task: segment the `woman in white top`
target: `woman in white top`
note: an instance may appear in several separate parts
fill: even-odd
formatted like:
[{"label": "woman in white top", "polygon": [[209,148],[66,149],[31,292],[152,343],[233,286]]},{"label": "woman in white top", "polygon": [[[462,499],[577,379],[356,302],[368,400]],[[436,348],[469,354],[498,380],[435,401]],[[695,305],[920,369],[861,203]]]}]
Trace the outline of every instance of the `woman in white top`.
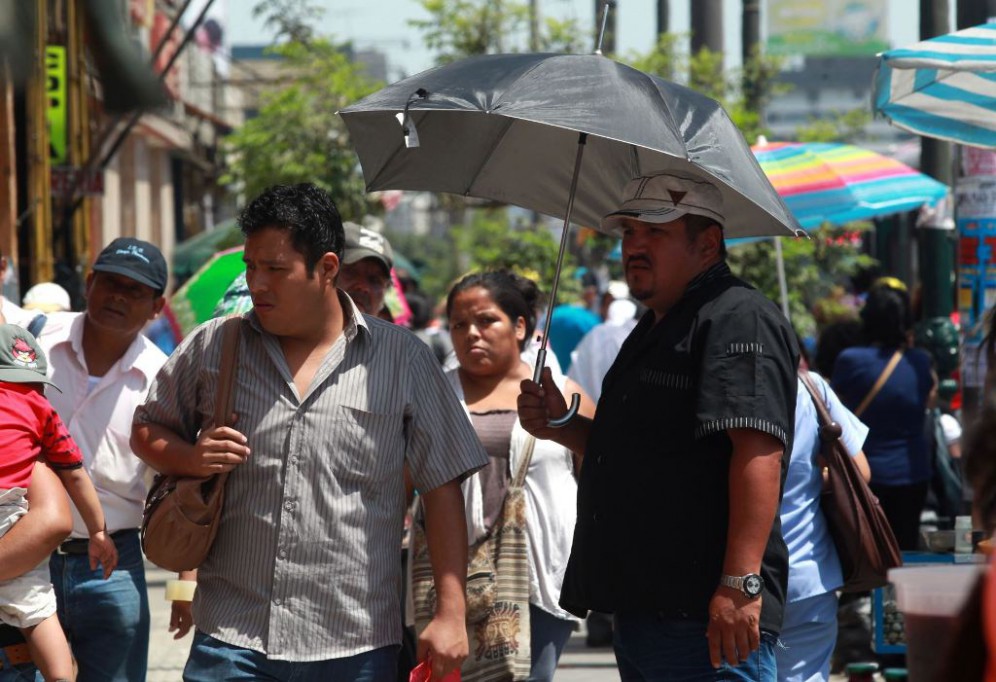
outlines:
[{"label": "woman in white top", "polygon": [[[452,341],[459,366],[447,373],[491,459],[490,464],[464,482],[469,540],[470,544],[487,534],[500,515],[502,502],[528,437],[518,422],[516,406],[522,380],[532,377],[532,368],[522,361],[520,354],[535,328],[535,311],[539,291],[533,282],[504,270],[467,275],[452,288],[446,303]],[[576,514],[575,458],[572,453],[554,442],[537,440],[526,477],[527,525],[529,536],[531,680],[552,680],[557,661],[577,622],[557,604],[573,537]],[[595,409],[591,401],[582,394],[581,413],[590,416]],[[567,379],[564,391],[581,393],[581,388]]]}]

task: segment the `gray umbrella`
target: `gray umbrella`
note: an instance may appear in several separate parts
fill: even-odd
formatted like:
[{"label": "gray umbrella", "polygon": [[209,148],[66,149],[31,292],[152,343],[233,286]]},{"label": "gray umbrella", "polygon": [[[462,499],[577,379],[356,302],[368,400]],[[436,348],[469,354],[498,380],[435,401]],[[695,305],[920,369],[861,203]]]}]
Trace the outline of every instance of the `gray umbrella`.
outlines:
[{"label": "gray umbrella", "polygon": [[[399,189],[444,192],[496,200],[564,219],[565,226],[551,300],[555,298],[569,221],[598,229],[602,217],[617,208],[628,179],[660,171],[678,171],[708,177],[723,194],[726,237],[792,235],[803,231],[765,175],[743,137],[719,103],[688,88],[657,78],[599,55],[511,54],[477,56],[435,68],[390,85],[341,111],[361,163],[368,190]],[[544,334],[536,375],[542,367],[547,342]]]}]

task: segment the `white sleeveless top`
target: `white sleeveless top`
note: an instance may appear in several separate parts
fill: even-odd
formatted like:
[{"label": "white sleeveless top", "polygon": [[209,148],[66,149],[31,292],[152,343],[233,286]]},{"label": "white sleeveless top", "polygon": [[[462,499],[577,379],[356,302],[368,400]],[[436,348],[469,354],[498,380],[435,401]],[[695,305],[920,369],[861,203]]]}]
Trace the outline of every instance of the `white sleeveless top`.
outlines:
[{"label": "white sleeveless top", "polygon": [[[530,603],[559,618],[574,621],[579,620],[558,606],[565,571],[570,553],[576,520],[577,484],[574,474],[571,452],[555,442],[537,439],[526,477],[525,487],[527,528],[529,536],[528,555],[530,574]],[[483,537],[487,531],[484,522],[484,495],[476,474],[463,481],[462,487],[464,495],[469,545]],[[510,470],[513,477],[517,471],[528,435],[516,418],[511,436],[510,455]],[[457,369],[453,369],[445,373],[463,407],[467,409]],[[563,376],[558,382],[563,390]]]}]

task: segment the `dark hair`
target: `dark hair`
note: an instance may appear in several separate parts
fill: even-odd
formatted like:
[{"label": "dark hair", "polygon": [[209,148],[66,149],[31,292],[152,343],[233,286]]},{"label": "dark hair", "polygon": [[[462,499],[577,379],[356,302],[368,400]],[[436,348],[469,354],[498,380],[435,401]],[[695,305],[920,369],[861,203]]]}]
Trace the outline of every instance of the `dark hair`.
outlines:
[{"label": "dark hair", "polygon": [[695,214],[686,214],[685,219],[685,226],[686,236],[689,242],[694,242],[696,238],[710,227],[715,226],[719,228],[721,235],[719,253],[720,257],[725,260],[727,256],[727,250],[725,242],[725,234],[722,227],[715,219]]},{"label": "dark hair", "polygon": [[302,183],[294,185],[275,185],[266,189],[243,209],[238,219],[239,226],[246,237],[269,227],[289,230],[294,248],[304,256],[309,276],[324,253],[333,252],[341,259],[344,245],[344,231],[341,218],[335,203],[326,191],[310,183]]},{"label": "dark hair", "polygon": [[988,536],[996,527],[996,403],[987,398],[973,424],[966,429],[963,444],[965,477],[974,492],[973,504]]},{"label": "dark hair", "polygon": [[861,322],[855,320],[840,320],[825,326],[818,337],[815,355],[813,359],[813,365],[818,372],[827,378],[832,376],[836,359],[843,350],[861,344],[862,338]]},{"label": "dark hair", "polygon": [[448,295],[446,305],[447,317],[451,314],[453,303],[457,294],[470,289],[479,287],[485,289],[503,312],[514,322],[521,316],[525,321],[526,333],[520,345],[520,349],[524,349],[526,344],[531,338],[536,326],[536,309],[540,295],[539,289],[533,281],[506,270],[498,270],[470,274],[458,281],[451,289]]},{"label": "dark hair", "polygon": [[913,322],[909,296],[907,292],[885,285],[876,285],[870,290],[865,304],[861,311],[862,331],[866,343],[878,344],[886,348],[895,348],[905,343],[912,328]]}]

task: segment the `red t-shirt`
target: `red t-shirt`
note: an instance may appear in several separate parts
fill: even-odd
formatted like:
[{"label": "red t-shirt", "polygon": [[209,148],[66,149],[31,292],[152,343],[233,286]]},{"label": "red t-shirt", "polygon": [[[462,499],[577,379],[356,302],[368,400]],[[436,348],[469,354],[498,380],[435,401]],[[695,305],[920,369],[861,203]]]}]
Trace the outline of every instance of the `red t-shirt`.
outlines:
[{"label": "red t-shirt", "polygon": [[58,414],[46,398],[31,384],[0,382],[0,489],[19,487],[26,488],[30,482],[34,463],[40,459],[57,469],[70,469],[82,466],[82,454]]}]

